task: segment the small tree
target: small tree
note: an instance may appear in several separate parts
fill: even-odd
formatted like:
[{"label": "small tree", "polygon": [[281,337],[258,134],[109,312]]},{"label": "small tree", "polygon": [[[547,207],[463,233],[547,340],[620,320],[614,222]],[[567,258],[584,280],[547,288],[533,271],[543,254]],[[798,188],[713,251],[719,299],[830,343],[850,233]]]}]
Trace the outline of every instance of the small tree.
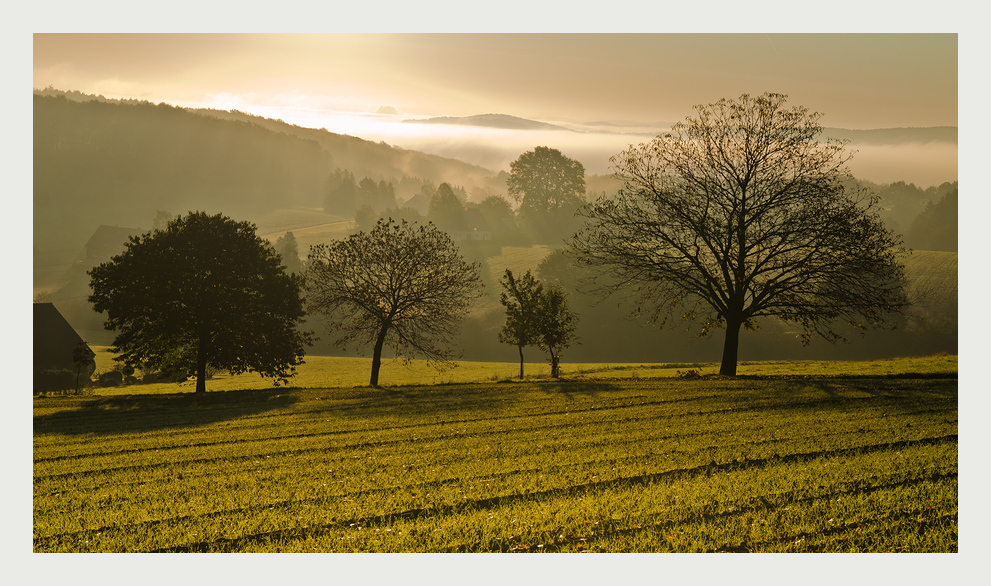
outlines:
[{"label": "small tree", "polygon": [[441,183],[429,200],[428,219],[441,229],[449,233],[465,229],[465,213],[464,206],[448,183]]},{"label": "small tree", "polygon": [[302,263],[299,257],[298,244],[294,234],[289,231],[277,240],[274,246],[276,251],[279,255],[282,263],[288,273],[293,274],[299,274],[302,270]]},{"label": "small tree", "polygon": [[95,368],[95,364],[94,353],[84,341],[80,341],[74,349],[72,354],[74,366],[76,370],[75,377],[75,389],[78,394],[81,380],[82,372],[87,371],[87,380]]},{"label": "small tree", "polygon": [[373,355],[370,385],[377,386],[383,348],[387,345],[408,360],[420,354],[435,362],[447,362],[454,356],[450,344],[473,301],[481,295],[482,285],[478,264],[465,262],[449,236],[432,225],[416,226],[404,222],[397,224],[390,219],[379,221],[371,232],[362,232],[336,242],[311,247],[306,270],[306,289],[309,311],[325,315],[330,328],[340,334],[335,344],[344,349],[353,343],[362,348],[373,343]]},{"label": "small tree", "polygon": [[124,252],[90,271],[92,294],[89,299],[97,312],[107,312],[106,329],[118,332],[112,346],[124,365],[196,373],[196,393],[205,392],[206,365],[235,374],[253,371],[282,383],[295,374],[295,366],[302,362],[305,346],[310,344],[309,334],[297,331],[304,315],[299,279],[285,274],[273,246],[256,235],[253,223],[235,221],[221,215],[210,216],[200,211],[172,220],[165,229],[129,239]]},{"label": "small tree", "polygon": [[552,378],[560,378],[559,366],[562,351],[569,347],[571,343],[577,339],[574,332],[577,324],[577,315],[568,309],[564,292],[559,287],[552,287],[541,296],[538,313],[540,319],[538,343],[539,347],[550,354],[551,374]]},{"label": "small tree", "polygon": [[324,213],[346,216],[353,214],[358,204],[358,187],[353,175],[347,170],[342,170],[338,168],[326,178],[324,190]]},{"label": "small tree", "polygon": [[832,324],[841,320],[857,328],[891,325],[890,317],[907,303],[902,287],[904,270],[894,258],[901,240],[886,229],[877,214],[877,199],[864,192],[850,192],[845,184],[847,155],[842,143],[819,141],[821,115],[800,107],[784,109],[786,95],[767,94],[697,106],[698,117],[679,123],[668,133],[612,157],[618,175],[626,184],[615,199],[601,198],[579,212],[589,220],[570,245],[579,261],[613,279],[608,288],[631,286],[640,291],[641,307],[653,305],[653,317],[664,320],[676,311],[700,323],[704,335],[717,325],[726,331],[720,374],[735,375],[741,327],[755,327],[758,317],[773,316],[802,325],[806,344],[813,332],[833,342],[841,337]]},{"label": "small tree", "polygon": [[504,277],[500,282],[504,290],[500,295],[500,302],[506,309],[506,322],[498,335],[499,342],[517,346],[520,358],[520,378],[524,378],[524,362],[523,347],[537,345],[540,337],[542,286],[531,274],[529,270],[519,279],[515,279],[511,269],[506,269]]}]

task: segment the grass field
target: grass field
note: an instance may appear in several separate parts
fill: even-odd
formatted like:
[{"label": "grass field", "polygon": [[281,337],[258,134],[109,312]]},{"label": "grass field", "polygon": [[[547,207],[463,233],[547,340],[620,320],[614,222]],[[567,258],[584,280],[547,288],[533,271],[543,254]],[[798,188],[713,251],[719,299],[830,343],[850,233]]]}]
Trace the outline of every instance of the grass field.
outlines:
[{"label": "grass field", "polygon": [[[957,552],[957,357],[863,363],[745,364],[754,374],[787,376],[690,380],[672,376],[687,365],[590,365],[583,375],[575,364],[568,380],[496,381],[421,386],[410,373],[402,385],[381,389],[330,384],[320,387],[238,390],[197,395],[173,384],[171,394],[129,386],[107,394],[34,400],[34,551],[303,552],[713,552]],[[484,381],[490,371],[478,365],[464,365],[457,370]],[[322,368],[343,370],[347,359],[323,359]],[[322,377],[309,362],[300,376]]]}]

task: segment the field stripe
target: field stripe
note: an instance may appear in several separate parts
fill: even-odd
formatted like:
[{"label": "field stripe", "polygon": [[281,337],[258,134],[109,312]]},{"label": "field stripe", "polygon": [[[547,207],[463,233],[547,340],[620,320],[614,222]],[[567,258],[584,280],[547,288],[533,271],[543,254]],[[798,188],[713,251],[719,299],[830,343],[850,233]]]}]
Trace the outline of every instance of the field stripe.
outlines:
[{"label": "field stripe", "polygon": [[[419,508],[319,525],[315,527],[293,528],[260,533],[234,538],[228,538],[206,541],[160,549],[154,552],[196,552],[221,550],[238,551],[248,543],[271,541],[275,539],[298,539],[340,528],[381,524],[394,521],[448,515],[466,510],[483,509],[507,505],[512,503],[572,496],[580,493],[634,485],[646,485],[664,481],[722,472],[764,467],[781,463],[799,462],[822,458],[866,454],[913,446],[933,445],[957,440],[956,434],[938,437],[876,444],[836,450],[791,454],[774,458],[745,459],[722,463],[711,463],[689,468],[684,468],[649,474],[526,493],[503,495],[442,507]],[[890,484],[894,486],[903,485],[904,480]],[[849,494],[864,488],[850,488]],[[951,473],[945,478],[956,478],[956,473]]]}]

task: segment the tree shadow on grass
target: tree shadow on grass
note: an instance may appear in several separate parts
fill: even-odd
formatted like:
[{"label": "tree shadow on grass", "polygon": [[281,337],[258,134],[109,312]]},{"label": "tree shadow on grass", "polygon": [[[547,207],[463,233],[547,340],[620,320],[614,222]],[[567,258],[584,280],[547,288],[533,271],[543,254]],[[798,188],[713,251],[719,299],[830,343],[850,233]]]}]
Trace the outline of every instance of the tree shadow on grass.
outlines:
[{"label": "tree shadow on grass", "polygon": [[571,399],[581,396],[588,397],[615,390],[619,387],[613,382],[609,382],[601,380],[575,380],[559,379],[539,383],[535,388],[548,393],[556,393]]},{"label": "tree shadow on grass", "polygon": [[212,392],[202,394],[190,393],[168,394],[142,394],[101,397],[73,401],[75,407],[34,417],[34,435],[65,434],[69,435],[88,434],[107,435],[144,432],[201,426],[289,407],[301,399],[291,388],[271,388],[273,389]]},{"label": "tree shadow on grass", "polygon": [[840,409],[878,407],[886,407],[896,410],[900,409],[939,408],[955,407],[957,400],[957,381],[955,377],[937,376],[883,377],[854,376],[848,377],[737,377],[733,383],[740,392],[723,393],[721,399],[729,404],[736,404],[759,410],[822,411],[826,409]]},{"label": "tree shadow on grass", "polygon": [[496,416],[505,411],[515,411],[525,394],[535,392],[550,396],[560,395],[570,400],[618,389],[614,382],[553,380],[522,380],[489,383],[460,383],[369,388],[369,400],[352,409],[364,416],[401,413],[414,417],[437,415],[454,416],[468,416],[472,413],[482,416]]}]

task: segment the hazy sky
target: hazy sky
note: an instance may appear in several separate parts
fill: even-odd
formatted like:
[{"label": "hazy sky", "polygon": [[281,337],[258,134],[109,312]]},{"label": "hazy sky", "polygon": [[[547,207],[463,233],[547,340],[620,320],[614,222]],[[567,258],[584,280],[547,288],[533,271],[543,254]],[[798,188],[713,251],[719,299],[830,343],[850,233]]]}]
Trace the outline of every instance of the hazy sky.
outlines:
[{"label": "hazy sky", "polygon": [[324,35],[160,34],[34,34],[33,87],[51,86],[112,97],[224,108],[281,107],[369,113],[388,105],[411,117],[500,113],[543,120],[662,122],[679,120],[692,112],[692,106],[746,93],[780,92],[790,95],[789,101],[823,113],[825,126],[856,128],[957,125],[957,36],[953,34],[329,34]]}]

